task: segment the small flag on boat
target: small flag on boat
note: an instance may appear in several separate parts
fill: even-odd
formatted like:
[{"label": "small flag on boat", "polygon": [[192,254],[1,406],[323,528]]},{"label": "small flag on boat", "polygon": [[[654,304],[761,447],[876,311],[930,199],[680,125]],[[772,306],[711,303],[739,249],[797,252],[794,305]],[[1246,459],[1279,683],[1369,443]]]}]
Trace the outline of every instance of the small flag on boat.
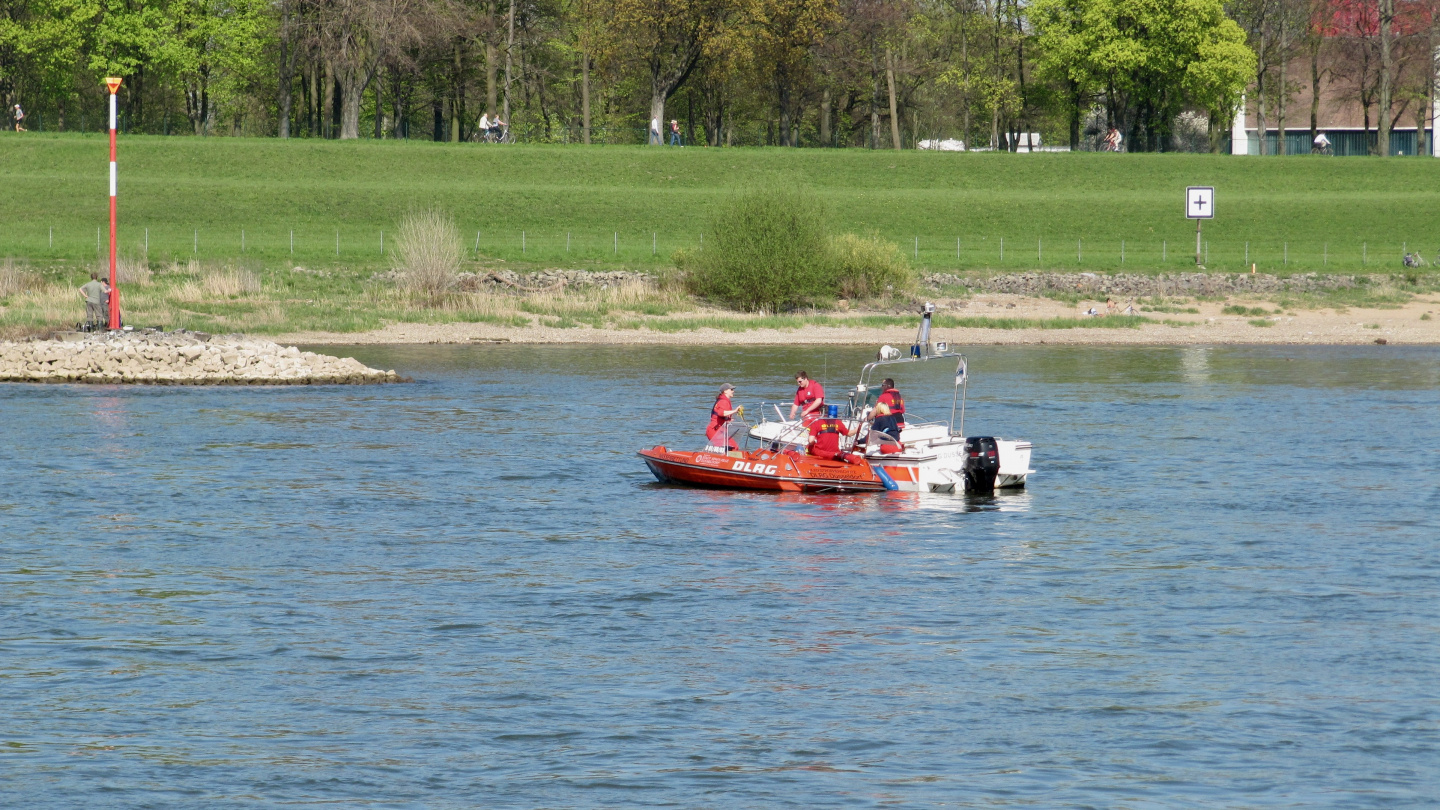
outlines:
[{"label": "small flag on boat", "polygon": [[967,363],[966,358],[962,356],[959,361],[957,368],[955,379],[955,384],[959,386],[965,383],[967,375]]}]

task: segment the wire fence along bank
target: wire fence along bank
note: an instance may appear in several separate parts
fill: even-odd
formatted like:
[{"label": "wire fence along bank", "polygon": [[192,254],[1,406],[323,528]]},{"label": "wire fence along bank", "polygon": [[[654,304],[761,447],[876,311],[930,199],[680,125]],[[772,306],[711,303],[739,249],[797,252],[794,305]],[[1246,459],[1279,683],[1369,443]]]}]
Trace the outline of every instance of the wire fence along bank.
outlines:
[{"label": "wire fence along bank", "polygon": [[[1069,236],[981,236],[887,235],[918,269],[939,270],[1193,271],[1197,268],[1194,233],[1167,238],[1088,239]],[[269,265],[318,263],[369,266],[388,265],[394,254],[393,230],[308,226],[291,229],[201,228],[122,226],[119,235],[120,252],[129,258],[146,257],[153,263],[200,261],[251,261]],[[607,231],[462,228],[467,257],[539,265],[582,266],[586,264],[669,266],[675,251],[703,249],[704,235],[618,229]],[[1285,273],[1306,272],[1400,272],[1417,269],[1404,264],[1407,253],[1420,259],[1420,269],[1440,268],[1440,240],[1380,238],[1327,242],[1224,238],[1202,240],[1200,262],[1208,271]],[[101,226],[92,231],[10,224],[0,227],[0,256],[27,261],[88,263],[108,256],[108,232]]]}]

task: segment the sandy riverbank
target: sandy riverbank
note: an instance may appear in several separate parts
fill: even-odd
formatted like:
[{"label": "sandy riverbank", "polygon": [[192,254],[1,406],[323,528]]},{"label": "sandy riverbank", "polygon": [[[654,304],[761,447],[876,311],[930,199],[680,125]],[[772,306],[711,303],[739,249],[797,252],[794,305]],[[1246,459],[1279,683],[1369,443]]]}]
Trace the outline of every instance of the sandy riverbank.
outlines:
[{"label": "sandy riverbank", "polygon": [[[1114,345],[1268,344],[1313,345],[1373,344],[1382,339],[1388,344],[1440,344],[1440,295],[1427,293],[1395,308],[1354,308],[1282,311],[1260,298],[1252,302],[1233,298],[1225,302],[1184,302],[1172,308],[1195,309],[1199,312],[1140,312],[1154,322],[1136,328],[1008,329],[996,328],[937,328],[937,338],[961,345],[989,344]],[[913,340],[914,329],[814,326],[783,330],[763,329],[735,332],[710,329],[670,332],[641,329],[598,329],[583,325],[565,329],[537,324],[521,327],[479,323],[429,324],[395,324],[365,333],[302,332],[277,337],[278,342],[309,345],[460,344],[478,343],[727,345],[736,344],[906,344]],[[1104,302],[1082,302],[1076,306],[1050,299],[1001,294],[981,294],[965,300],[939,301],[940,312],[967,317],[1020,318],[1075,318],[1097,304],[1103,312]],[[1224,307],[1235,305],[1262,307],[1273,313],[1267,316],[1223,314]]]}]

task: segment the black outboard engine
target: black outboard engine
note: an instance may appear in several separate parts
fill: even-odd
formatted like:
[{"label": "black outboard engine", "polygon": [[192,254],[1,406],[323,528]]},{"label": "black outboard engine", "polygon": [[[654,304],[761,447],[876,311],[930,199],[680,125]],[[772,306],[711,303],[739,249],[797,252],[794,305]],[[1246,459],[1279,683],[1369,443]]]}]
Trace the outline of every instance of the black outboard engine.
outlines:
[{"label": "black outboard engine", "polygon": [[966,454],[963,469],[966,493],[993,493],[1000,465],[996,440],[992,437],[966,437]]}]

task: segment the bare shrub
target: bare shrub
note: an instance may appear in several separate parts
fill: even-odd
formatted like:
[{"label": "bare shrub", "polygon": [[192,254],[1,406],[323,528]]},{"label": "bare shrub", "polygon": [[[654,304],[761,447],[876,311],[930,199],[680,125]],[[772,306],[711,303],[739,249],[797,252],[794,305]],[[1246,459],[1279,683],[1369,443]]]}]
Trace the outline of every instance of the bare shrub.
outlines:
[{"label": "bare shrub", "polygon": [[262,287],[261,280],[254,272],[245,269],[227,266],[203,270],[198,279],[186,282],[176,287],[172,295],[175,300],[185,302],[200,302],[240,298],[261,293]]},{"label": "bare shrub", "polygon": [[455,287],[465,248],[459,232],[452,218],[435,208],[407,215],[399,225],[395,241],[395,264],[399,274],[398,282],[402,289],[436,303]]},{"label": "bare shrub", "polygon": [[12,259],[6,258],[0,265],[0,298],[4,298],[14,294],[26,291],[36,286],[37,280],[36,276],[15,263]]},{"label": "bare shrub", "polygon": [[117,257],[116,273],[117,277],[117,283],[124,284],[148,285],[152,283],[153,274],[149,266],[148,259],[139,259],[122,257]]},{"label": "bare shrub", "polygon": [[914,288],[916,281],[915,274],[903,252],[893,243],[885,240],[876,234],[863,237],[852,234],[842,234],[832,240],[837,282],[842,295],[850,299],[867,299],[889,294],[907,292]]},{"label": "bare shrub", "polygon": [[163,268],[162,273],[169,275],[188,275],[197,276],[202,273],[202,266],[197,260],[192,258],[182,264],[173,260]]}]

